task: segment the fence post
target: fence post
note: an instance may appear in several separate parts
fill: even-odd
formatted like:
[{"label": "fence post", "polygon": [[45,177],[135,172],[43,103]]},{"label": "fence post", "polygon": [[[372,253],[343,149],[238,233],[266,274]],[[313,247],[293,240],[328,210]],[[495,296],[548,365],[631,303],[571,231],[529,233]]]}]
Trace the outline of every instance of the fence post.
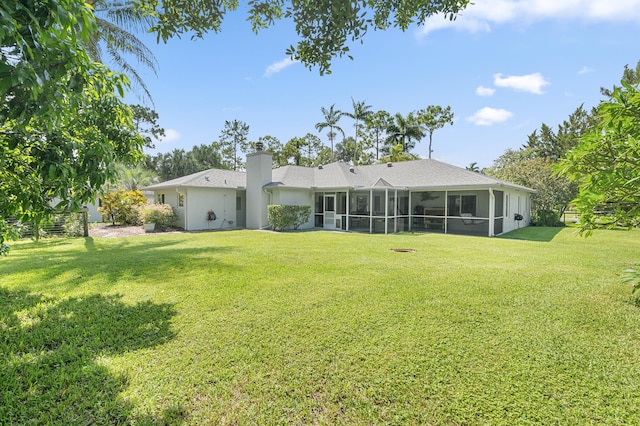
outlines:
[{"label": "fence post", "polygon": [[83,222],[84,234],[83,232],[84,237],[88,237],[89,236],[88,219],[88,209],[86,205],[82,207],[82,212]]}]

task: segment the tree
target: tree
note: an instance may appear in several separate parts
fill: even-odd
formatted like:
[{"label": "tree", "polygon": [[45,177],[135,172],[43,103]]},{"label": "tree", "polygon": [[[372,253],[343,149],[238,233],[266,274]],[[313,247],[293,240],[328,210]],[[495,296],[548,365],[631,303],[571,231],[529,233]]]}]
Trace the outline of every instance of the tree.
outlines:
[{"label": "tree", "polygon": [[450,105],[445,108],[439,106],[429,105],[426,109],[420,110],[416,113],[416,120],[420,126],[421,126],[429,133],[429,139],[428,158],[431,158],[432,152],[432,136],[435,130],[442,128],[447,124],[453,125],[453,121],[454,115],[451,111]]},{"label": "tree", "polygon": [[391,115],[387,111],[381,110],[367,116],[364,121],[365,125],[365,130],[363,133],[363,138],[372,142],[372,145],[375,145],[375,158],[377,161],[380,157],[380,142],[386,138],[382,137],[386,134],[386,130],[392,123]]},{"label": "tree", "polygon": [[120,71],[128,75],[134,84],[134,88],[140,88],[147,99],[151,101],[152,97],[141,75],[127,60],[127,56],[132,56],[142,65],[157,74],[157,61],[150,49],[145,46],[143,42],[134,35],[131,31],[139,31],[148,32],[153,21],[151,17],[138,8],[135,2],[124,0],[87,0],[87,4],[92,5],[98,29],[91,35],[87,48],[88,54],[96,61],[105,63],[103,52],[103,45],[111,62]]},{"label": "tree", "polygon": [[272,162],[274,168],[284,166],[288,164],[287,159],[284,153],[284,148],[282,144],[279,139],[273,136],[268,135],[259,138],[257,141],[263,143],[264,149],[272,154]]},{"label": "tree", "polygon": [[473,172],[480,173],[480,170],[477,164],[477,162],[471,162],[469,166],[465,167],[467,168],[465,169]]},{"label": "tree", "polygon": [[355,121],[354,125],[355,129],[354,142],[354,153],[353,160],[355,166],[358,162],[358,138],[359,128],[360,122],[364,120],[373,113],[371,110],[371,105],[366,105],[365,101],[359,101],[357,102],[352,98],[353,113],[345,113],[343,114],[351,118]]},{"label": "tree", "polygon": [[491,167],[485,169],[485,173],[500,179],[531,188],[537,191],[532,196],[532,205],[531,212],[534,223],[544,226],[555,226],[559,219],[575,196],[577,185],[562,177],[556,176],[553,167],[555,163],[548,158],[537,156],[531,148],[515,150],[508,149],[503,155],[496,159]]},{"label": "tree", "polygon": [[402,144],[402,152],[408,152],[415,147],[415,140],[418,140],[424,136],[419,124],[416,120],[415,116],[410,112],[406,118],[401,113],[396,113],[387,129],[387,143],[392,149],[398,144]]},{"label": "tree", "polygon": [[289,140],[284,146],[283,151],[284,155],[287,160],[287,164],[291,164],[299,166],[303,165],[303,153],[305,145],[305,141],[301,138],[295,137]]},{"label": "tree", "polygon": [[336,144],[335,156],[335,160],[348,163],[354,161],[355,147],[355,141],[353,137],[349,136],[342,140],[342,142]]},{"label": "tree", "polygon": [[[101,64],[94,63],[83,48],[96,28],[93,15],[85,3],[79,0],[61,0],[43,3],[37,1],[28,8],[16,0],[0,2],[0,123],[0,223],[10,217],[37,225],[54,214],[56,209],[79,210],[82,205],[92,199],[105,182],[114,176],[116,159],[135,162],[141,155],[142,140],[133,129],[131,111],[119,100],[127,86],[126,79],[110,71]],[[0,252],[6,252],[5,233],[0,235]],[[60,201],[52,205],[54,198]]]},{"label": "tree", "polygon": [[342,111],[334,109],[335,105],[334,103],[328,110],[321,106],[321,111],[323,115],[325,121],[316,123],[315,128],[320,132],[326,128],[329,128],[328,136],[331,144],[331,156],[333,159],[334,145],[334,139],[336,135],[335,130],[339,131],[344,137],[344,133],[343,129],[339,126],[337,124],[340,119],[344,114]]},{"label": "tree", "polygon": [[[429,0],[407,0],[400,2],[379,2],[371,0],[325,0],[300,2],[279,0],[248,1],[248,19],[255,33],[272,26],[282,19],[291,20],[299,37],[296,47],[292,45],[286,50],[286,54],[299,61],[309,68],[317,66],[321,74],[330,73],[331,60],[336,57],[350,56],[348,43],[363,42],[364,36],[371,30],[385,30],[391,27],[405,31],[413,24],[422,25],[429,16],[440,14],[451,20],[469,4],[471,0],[441,0],[436,2]],[[195,2],[182,0],[139,0],[135,3],[144,13],[152,17],[153,21],[151,31],[156,33],[159,40],[165,41],[174,36],[189,33],[194,37],[201,37],[209,31],[220,32],[225,13],[238,9],[238,2],[234,0],[203,0]]]},{"label": "tree", "polygon": [[232,168],[234,171],[243,166],[243,162],[238,158],[238,150],[247,153],[250,147],[248,140],[249,127],[245,122],[237,120],[229,121],[227,120],[219,138],[219,142],[213,144],[219,151],[222,157],[222,161]]},{"label": "tree", "polygon": [[146,168],[142,164],[138,163],[133,167],[121,163],[117,163],[116,167],[117,175],[116,182],[119,187],[129,191],[133,191],[140,190],[144,187],[149,186],[157,180],[157,175],[152,171]]},{"label": "tree", "polygon": [[[635,69],[629,68],[629,64],[625,64],[622,79],[622,81],[632,85],[637,85],[640,81],[640,60],[636,65]],[[600,90],[602,94],[608,98],[611,98],[613,95],[613,91],[603,87],[601,87]],[[614,90],[618,86],[614,86]]]},{"label": "tree", "polygon": [[390,150],[389,154],[386,155],[379,159],[378,163],[398,162],[415,160],[419,157],[411,153],[404,151],[403,146],[400,142],[397,145],[393,146]]},{"label": "tree", "polygon": [[156,123],[159,118],[157,112],[148,107],[146,107],[139,105],[129,105],[132,112],[135,129],[144,139],[144,146],[152,149],[156,147],[152,140],[158,140],[165,136],[165,131]]},{"label": "tree", "polygon": [[595,108],[590,112],[584,110],[582,104],[570,115],[569,119],[564,121],[558,128],[556,133],[547,125],[543,123],[540,128],[540,132],[536,131],[529,135],[527,144],[524,146],[532,149],[535,155],[557,161],[564,157],[569,150],[576,146],[581,136],[590,131],[597,122]]},{"label": "tree", "polygon": [[202,143],[201,145],[193,146],[191,151],[186,153],[187,161],[194,170],[190,173],[194,173],[214,168],[223,168],[223,166],[220,154],[212,144],[207,145]]},{"label": "tree", "polygon": [[588,235],[596,228],[611,228],[620,226],[630,228],[640,226],[640,92],[637,85],[630,84],[623,80],[620,87],[614,87],[609,100],[598,105],[598,124],[587,134],[582,137],[578,145],[567,153],[565,160],[561,160],[557,170],[561,176],[566,176],[578,184],[578,194],[575,200],[575,206],[580,212],[580,221],[583,231]]},{"label": "tree", "polygon": [[160,181],[165,181],[177,178],[201,171],[213,168],[225,168],[219,153],[214,145],[208,145],[202,144],[193,147],[191,151],[186,151],[183,149],[175,149],[169,153],[161,153],[146,159],[146,167],[156,173]]}]

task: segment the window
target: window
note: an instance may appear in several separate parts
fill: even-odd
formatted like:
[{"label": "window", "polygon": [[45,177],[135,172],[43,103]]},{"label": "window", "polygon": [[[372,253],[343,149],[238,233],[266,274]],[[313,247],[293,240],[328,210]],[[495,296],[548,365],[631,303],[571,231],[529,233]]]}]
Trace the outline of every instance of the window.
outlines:
[{"label": "window", "polygon": [[505,217],[507,217],[507,219],[510,215],[510,194],[506,194],[505,197]]},{"label": "window", "polygon": [[476,195],[449,195],[448,200],[448,216],[460,216],[464,213],[465,214],[471,214],[472,216],[476,216]]},{"label": "window", "polygon": [[165,194],[163,193],[159,194],[157,194],[157,203],[162,204],[166,203],[165,202]]},{"label": "window", "polygon": [[184,207],[184,203],[185,197],[183,193],[178,193],[178,206],[180,207]]},{"label": "window", "polygon": [[327,195],[326,197],[325,195],[325,211],[332,212],[336,211],[335,210],[335,196],[331,195]]}]

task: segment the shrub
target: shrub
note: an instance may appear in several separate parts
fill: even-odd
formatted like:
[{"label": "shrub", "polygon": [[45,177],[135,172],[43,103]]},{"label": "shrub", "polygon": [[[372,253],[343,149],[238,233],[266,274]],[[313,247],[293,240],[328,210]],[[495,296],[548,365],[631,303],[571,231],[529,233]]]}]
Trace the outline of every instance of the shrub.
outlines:
[{"label": "shrub", "polygon": [[268,205],[268,222],[274,231],[282,231],[289,228],[297,229],[302,225],[307,222],[311,213],[311,209],[309,206],[283,205]]},{"label": "shrub", "polygon": [[532,225],[536,226],[547,227],[553,227],[564,226],[564,223],[560,221],[560,217],[558,213],[552,210],[546,209],[540,209],[532,212]]},{"label": "shrub", "polygon": [[156,229],[164,229],[173,224],[177,218],[177,216],[172,206],[168,204],[145,204],[145,205],[138,207],[139,215],[139,219],[144,223],[156,223]]},{"label": "shrub", "polygon": [[137,207],[145,204],[147,200],[143,193],[139,190],[127,191],[120,189],[121,190],[109,192],[102,197],[101,196],[102,206],[98,209],[102,214],[103,221],[114,224],[129,224],[133,225],[140,224]]}]

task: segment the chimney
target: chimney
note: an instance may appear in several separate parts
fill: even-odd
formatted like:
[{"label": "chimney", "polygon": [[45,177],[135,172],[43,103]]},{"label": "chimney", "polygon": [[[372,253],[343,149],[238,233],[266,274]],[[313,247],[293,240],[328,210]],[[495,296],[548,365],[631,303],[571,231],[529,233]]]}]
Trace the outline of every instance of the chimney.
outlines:
[{"label": "chimney", "polygon": [[246,172],[246,226],[250,229],[261,229],[268,226],[267,213],[267,207],[269,203],[269,195],[263,189],[264,186],[272,182],[272,153],[262,150],[263,147],[261,143],[256,143],[256,152],[247,155]]}]

